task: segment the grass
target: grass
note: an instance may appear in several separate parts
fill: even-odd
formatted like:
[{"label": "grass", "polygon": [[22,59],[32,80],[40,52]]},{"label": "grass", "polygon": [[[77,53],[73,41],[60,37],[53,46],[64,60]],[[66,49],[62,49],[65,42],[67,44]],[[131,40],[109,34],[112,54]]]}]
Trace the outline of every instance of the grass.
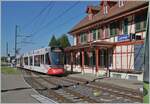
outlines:
[{"label": "grass", "polygon": [[149,84],[148,83],[144,83],[144,87],[147,91],[147,93],[144,97],[144,103],[149,103]]},{"label": "grass", "polygon": [[15,68],[10,67],[6,66],[1,66],[1,73],[8,74],[19,74],[20,72]]}]

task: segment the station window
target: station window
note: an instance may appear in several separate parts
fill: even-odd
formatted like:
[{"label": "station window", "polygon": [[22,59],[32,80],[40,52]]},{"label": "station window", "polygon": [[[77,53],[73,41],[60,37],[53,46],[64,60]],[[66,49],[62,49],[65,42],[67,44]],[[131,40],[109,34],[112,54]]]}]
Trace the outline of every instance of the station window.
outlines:
[{"label": "station window", "polygon": [[126,1],[120,0],[119,1],[119,7],[120,7],[124,6],[125,2]]},{"label": "station window", "polygon": [[110,36],[114,36],[117,35],[117,29],[118,27],[116,26],[119,26],[118,22],[114,22],[110,24]]},{"label": "station window", "polygon": [[106,2],[105,1],[104,8],[104,15],[107,15],[108,13],[108,7]]},{"label": "station window", "polygon": [[94,30],[92,31],[93,35],[93,40],[96,40],[96,30]]},{"label": "station window", "polygon": [[113,60],[113,49],[109,49],[108,53],[109,51],[108,56],[108,61],[109,59],[108,64],[110,67],[113,63],[112,64]]},{"label": "station window", "polygon": [[76,55],[76,65],[80,65],[80,60],[81,56],[79,55],[82,54],[78,52]]},{"label": "station window", "polygon": [[30,65],[33,65],[33,57],[31,56],[29,57],[30,61]]},{"label": "station window", "polygon": [[107,50],[101,49],[99,52],[100,62],[99,63],[101,67],[107,67],[107,61],[108,63],[107,59],[108,61]]},{"label": "station window", "polygon": [[66,53],[65,55],[67,56],[65,58],[66,64],[71,64],[70,61],[71,63],[70,59],[71,61],[71,53]]},{"label": "station window", "polygon": [[100,31],[99,33],[98,29],[92,31],[93,35],[93,40],[98,40],[100,37]]},{"label": "station window", "polygon": [[123,32],[124,34],[128,34],[128,18],[126,18],[123,22]]},{"label": "station window", "polygon": [[147,17],[147,13],[145,11],[145,13],[138,15],[135,16],[135,31],[137,32],[144,31],[146,28],[146,23]]},{"label": "station window", "polygon": [[40,66],[40,55],[36,55],[35,57],[34,55],[34,66]]},{"label": "station window", "polygon": [[109,26],[107,25],[105,29],[105,36],[107,39],[110,35],[109,32],[110,34]]},{"label": "station window", "polygon": [[81,43],[85,43],[87,40],[86,34],[84,33],[80,35],[80,37]]},{"label": "station window", "polygon": [[91,66],[95,66],[96,65],[95,52],[96,51],[92,51],[91,53],[90,51],[90,61],[89,65]]},{"label": "station window", "polygon": [[84,65],[87,65],[88,67],[89,63],[88,61],[89,61],[87,52],[84,52]]}]

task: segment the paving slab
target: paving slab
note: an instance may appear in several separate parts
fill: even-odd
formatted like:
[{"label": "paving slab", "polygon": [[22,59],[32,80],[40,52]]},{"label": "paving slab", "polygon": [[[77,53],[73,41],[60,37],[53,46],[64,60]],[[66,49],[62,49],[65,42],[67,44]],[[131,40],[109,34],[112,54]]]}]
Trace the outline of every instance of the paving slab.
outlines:
[{"label": "paving slab", "polygon": [[32,95],[36,95],[37,94],[38,96],[38,93],[29,86],[24,80],[22,75],[21,74],[17,75],[19,74],[15,75],[7,74],[1,74],[1,102],[4,103],[39,103],[39,101],[38,101],[32,97]]}]

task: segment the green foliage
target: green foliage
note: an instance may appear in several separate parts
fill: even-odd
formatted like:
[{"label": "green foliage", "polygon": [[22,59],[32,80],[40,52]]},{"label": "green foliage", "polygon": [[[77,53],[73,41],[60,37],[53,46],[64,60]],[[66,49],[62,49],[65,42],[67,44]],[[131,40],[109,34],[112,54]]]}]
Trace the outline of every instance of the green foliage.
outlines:
[{"label": "green foliage", "polygon": [[67,36],[65,33],[64,35],[63,35],[59,38],[56,40],[55,36],[52,37],[50,43],[49,41],[49,46],[53,47],[54,46],[59,46],[63,48],[65,48],[69,46],[71,46]]},{"label": "green foliage", "polygon": [[65,48],[71,46],[67,36],[65,33],[64,35],[63,35],[57,40],[58,44],[58,46],[63,47],[61,48]]},{"label": "green foliage", "polygon": [[49,41],[49,46],[53,47],[58,45],[57,42],[57,41],[54,35],[53,35],[50,42]]}]

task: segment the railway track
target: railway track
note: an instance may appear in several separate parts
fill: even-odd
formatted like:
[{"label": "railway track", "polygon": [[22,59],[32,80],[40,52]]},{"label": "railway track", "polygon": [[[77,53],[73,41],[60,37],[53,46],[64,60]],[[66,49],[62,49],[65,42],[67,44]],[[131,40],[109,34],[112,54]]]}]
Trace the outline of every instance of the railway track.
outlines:
[{"label": "railway track", "polygon": [[[68,99],[67,99],[59,94],[57,93],[53,90],[49,88],[40,82],[42,81],[37,79],[39,78],[30,77],[28,76],[24,78],[26,79],[25,80],[36,90],[41,94],[54,100],[58,102],[62,102],[65,103],[72,102]],[[32,76],[30,72],[27,72],[27,74]]]},{"label": "railway track", "polygon": [[[38,73],[36,73],[30,72],[33,73],[29,75],[34,76],[32,79],[35,83],[38,83],[40,87],[44,86],[45,87],[41,89],[47,89],[48,92],[52,92],[46,95],[53,99],[62,103],[68,103],[66,102],[73,103],[79,102],[96,103],[120,103],[124,102],[127,103],[138,102],[142,102],[142,96],[138,92],[122,89],[120,88],[122,87],[111,86],[107,84],[102,85],[93,81],[94,82],[88,82],[88,81],[84,79],[80,79],[72,77],[58,77],[54,76],[42,75]],[[96,91],[100,93],[100,95],[99,96],[95,96],[93,95],[93,91]],[[42,92],[43,96],[45,93],[43,90]],[[45,85],[44,83],[45,81]],[[40,89],[39,91],[41,91]],[[51,86],[48,86],[49,85]]]},{"label": "railway track", "polygon": [[[112,95],[112,96],[116,96],[116,98],[123,98],[127,100],[125,101],[131,101],[129,100],[137,102],[142,102],[143,99],[142,96],[137,95],[137,94],[135,91],[134,94],[132,90],[132,92],[125,90],[122,89],[121,91],[120,87],[118,90],[118,87],[110,87],[110,86],[111,85],[107,84],[108,86],[104,85],[106,86],[103,85],[102,87],[100,84],[94,82],[90,83],[85,80],[86,81],[81,81],[81,79],[79,80],[75,80],[72,78],[62,78],[60,79],[56,77],[56,79],[57,79],[56,81],[53,80],[56,80],[54,79],[52,79],[54,82],[57,82],[57,81],[58,80],[59,80],[59,82],[68,81],[72,83],[77,83],[74,85],[78,85],[78,87],[80,83],[81,86],[85,86],[89,88],[93,88],[92,89],[101,91],[106,92]],[[52,83],[53,83],[53,82],[49,82]]]},{"label": "railway track", "polygon": [[[70,90],[66,88],[61,89],[57,90],[57,86],[58,87],[56,83],[54,83],[52,84],[56,86],[54,87],[53,85],[53,88],[49,88],[45,85],[47,84],[41,83],[45,81],[46,82],[50,82],[46,80],[45,77],[37,76],[36,77],[34,73],[34,75],[35,76],[30,78],[30,81],[32,80],[34,83],[33,82],[32,85],[39,93],[40,93],[47,96],[47,97],[52,98],[52,99],[61,103],[76,103],[78,102],[83,103],[87,103],[91,102],[91,103],[95,102],[95,103],[97,102],[87,97],[83,96],[80,95],[80,94]],[[31,76],[34,76],[32,75],[31,75],[30,71],[29,73],[28,74],[30,73]],[[28,80],[28,83],[30,83],[32,82],[29,82]],[[52,83],[51,81],[50,85]],[[45,93],[48,92],[48,94]],[[38,85],[35,85],[36,84]]]},{"label": "railway track", "polygon": [[133,90],[122,87],[116,86],[117,85],[112,85],[105,83],[101,83],[103,82],[98,83],[94,82],[95,81],[90,82],[84,79],[74,78],[75,77],[70,77],[64,80],[73,81],[73,80],[77,82],[77,83],[86,84],[88,86],[99,89],[113,93],[113,94],[122,96],[126,98],[129,98],[136,101],[142,102],[143,100],[143,94],[138,91]]}]

